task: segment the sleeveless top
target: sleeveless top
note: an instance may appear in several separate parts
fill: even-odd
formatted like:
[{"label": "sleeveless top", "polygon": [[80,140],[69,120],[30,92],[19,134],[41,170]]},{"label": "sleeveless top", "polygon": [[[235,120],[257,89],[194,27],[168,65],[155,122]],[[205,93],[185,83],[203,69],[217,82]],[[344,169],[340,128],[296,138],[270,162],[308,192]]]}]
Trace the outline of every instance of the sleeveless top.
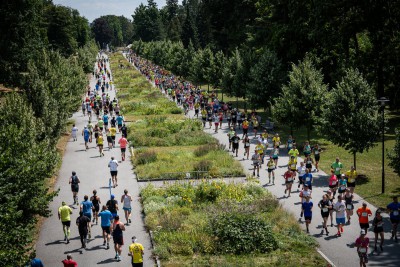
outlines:
[{"label": "sleeveless top", "polygon": [[71,185],[76,186],[78,186],[78,177],[76,175],[72,175],[74,176],[71,176]]},{"label": "sleeveless top", "polygon": [[123,207],[126,208],[131,208],[131,203],[130,199],[128,195],[124,195],[123,202]]},{"label": "sleeveless top", "polygon": [[93,195],[92,198],[92,203],[94,206],[98,206],[99,204],[99,200],[98,200],[96,195]]}]

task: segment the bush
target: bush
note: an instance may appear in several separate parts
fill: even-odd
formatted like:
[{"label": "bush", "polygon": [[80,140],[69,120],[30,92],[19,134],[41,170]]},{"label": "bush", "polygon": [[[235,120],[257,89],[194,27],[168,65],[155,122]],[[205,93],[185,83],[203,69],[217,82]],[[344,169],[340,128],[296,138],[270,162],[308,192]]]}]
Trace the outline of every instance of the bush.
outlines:
[{"label": "bush", "polygon": [[220,150],[224,150],[225,146],[220,144],[207,144],[205,145],[199,146],[199,147],[195,149],[194,154],[197,157],[201,157],[207,154],[212,151]]},{"label": "bush", "polygon": [[153,151],[145,151],[141,153],[138,153],[135,157],[135,165],[142,165],[151,163],[156,161],[157,160],[157,156],[155,152]]},{"label": "bush", "polygon": [[211,161],[207,160],[202,160],[200,161],[194,165],[194,166],[193,170],[196,171],[209,171],[211,168],[213,164]]},{"label": "bush", "polygon": [[244,254],[251,253],[264,253],[269,252],[278,248],[278,244],[270,226],[261,219],[254,216],[252,216],[234,213],[226,213],[214,217],[211,222],[213,234],[217,239],[218,245],[216,249],[220,253]]}]

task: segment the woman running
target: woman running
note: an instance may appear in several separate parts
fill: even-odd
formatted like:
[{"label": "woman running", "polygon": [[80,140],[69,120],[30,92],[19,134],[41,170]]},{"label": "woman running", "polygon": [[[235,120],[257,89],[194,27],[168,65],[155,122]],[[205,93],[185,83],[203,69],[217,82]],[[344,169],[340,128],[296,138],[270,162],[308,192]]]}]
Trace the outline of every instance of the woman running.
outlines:
[{"label": "woman running", "polygon": [[366,237],[366,232],[365,230],[361,230],[360,236],[356,239],[355,246],[357,248],[357,252],[360,259],[360,267],[366,267],[366,263],[368,263],[368,255],[369,239],[370,238]]},{"label": "woman running", "polygon": [[244,143],[245,153],[244,151],[244,156],[247,156],[247,161],[249,158],[250,142],[250,140],[247,134],[244,137],[244,138],[242,142]]},{"label": "woman running", "polygon": [[291,195],[291,191],[293,183],[295,177],[295,173],[291,171],[289,167],[288,166],[288,170],[284,173],[285,185],[286,185],[285,194],[288,192],[288,196],[286,197],[290,197]]},{"label": "woman running", "polygon": [[345,193],[347,186],[347,181],[344,179],[345,177],[343,173],[340,177],[340,180],[338,182],[338,188],[339,186],[338,192],[340,196],[343,196],[343,193]]},{"label": "woman running", "polygon": [[334,170],[331,170],[331,174],[328,180],[329,184],[329,187],[330,189],[333,194],[333,198],[335,197],[337,188],[338,180],[335,174],[334,175]]},{"label": "woman running", "polygon": [[275,163],[272,157],[270,157],[268,163],[267,162],[267,167],[269,182],[267,183],[271,183],[271,172],[272,174],[272,182],[274,186],[275,175],[274,171],[276,167]]},{"label": "woman running", "polygon": [[[329,199],[329,196],[325,194],[321,200],[320,201],[318,205],[321,210],[321,215],[323,219],[323,229],[325,229],[326,233],[326,235],[329,235],[329,231],[327,229],[327,223],[330,213],[331,208],[332,210],[332,203]],[[322,230],[321,234],[323,234],[324,230]]]},{"label": "woman running", "polygon": [[311,154],[307,155],[304,161],[305,161],[306,165],[306,169],[310,170],[309,171],[310,174],[312,171],[312,167],[313,161],[310,155]]},{"label": "woman running", "polygon": [[334,197],[331,189],[328,189],[327,194],[326,194],[329,200],[332,204],[332,206],[333,207],[329,208],[329,214],[331,223],[331,227],[333,227],[333,213]]},{"label": "woman running", "polygon": [[347,187],[346,192],[344,195],[344,198],[346,206],[346,211],[348,223],[349,225],[351,222],[351,217],[353,214],[354,207],[353,203],[353,199],[354,197],[350,190]]},{"label": "woman running", "polygon": [[271,155],[274,161],[276,167],[278,166],[279,152],[279,144],[278,147],[277,145],[271,153]]},{"label": "woman running", "polygon": [[93,196],[91,196],[90,201],[91,201],[93,205],[92,209],[93,213],[93,222],[96,222],[96,226],[98,223],[98,215],[100,207],[101,202],[99,197],[97,195],[97,190],[93,190]]},{"label": "woman running", "polygon": [[315,164],[315,171],[317,172],[319,171],[319,167],[318,167],[320,159],[320,154],[322,151],[319,146],[320,145],[316,144],[313,149],[314,158]]},{"label": "woman running", "polygon": [[383,218],[381,215],[381,211],[378,209],[375,214],[375,218],[373,220],[373,224],[372,222],[374,229],[373,229],[375,236],[375,240],[374,251],[377,251],[377,243],[380,236],[380,247],[381,253],[383,250],[384,237],[384,233],[383,224],[384,226]]}]

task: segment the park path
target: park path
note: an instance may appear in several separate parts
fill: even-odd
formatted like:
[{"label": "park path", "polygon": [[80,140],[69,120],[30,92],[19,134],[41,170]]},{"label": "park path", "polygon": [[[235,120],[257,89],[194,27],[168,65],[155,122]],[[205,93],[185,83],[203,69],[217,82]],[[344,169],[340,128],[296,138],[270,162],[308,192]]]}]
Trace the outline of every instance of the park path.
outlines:
[{"label": "park path", "polygon": [[[66,258],[66,254],[70,253],[80,266],[87,267],[99,265],[104,266],[131,266],[128,254],[128,248],[131,243],[131,237],[135,235],[139,243],[142,243],[145,248],[144,266],[155,266],[152,256],[150,238],[144,226],[139,199],[139,187],[132,170],[132,165],[127,154],[127,160],[121,163],[121,158],[119,146],[109,151],[107,147],[104,152],[105,156],[100,158],[94,139],[86,152],[84,148],[83,138],[79,133],[77,142],[73,142],[71,138],[67,145],[55,187],[60,189],[59,195],[51,202],[49,207],[52,212],[52,216],[46,219],[41,227],[39,239],[36,245],[37,255],[43,262],[45,266],[62,266],[61,261]],[[132,223],[125,229],[123,250],[120,263],[114,260],[115,253],[113,247],[113,240],[110,241],[110,249],[106,250],[103,246],[103,240],[100,224],[92,226],[92,238],[89,242],[86,249],[80,249],[81,245],[78,231],[75,221],[79,214],[78,206],[73,206],[72,194],[68,182],[72,171],[76,171],[80,180],[79,201],[82,201],[85,194],[91,197],[93,189],[96,189],[103,205],[110,199],[109,180],[110,176],[108,164],[112,155],[119,161],[118,176],[118,187],[112,189],[112,193],[116,195],[116,200],[120,201],[124,189],[128,189],[133,198],[132,207]],[[57,214],[63,200],[74,209],[71,218],[71,242],[65,245],[61,222],[58,219]],[[72,117],[80,133],[88,121],[88,117],[84,117],[81,111],[77,111]],[[125,223],[121,204],[119,213],[121,221]],[[92,76],[89,86],[93,89],[96,82]],[[115,96],[115,90],[107,92],[112,100]],[[117,134],[116,141],[122,136]],[[93,125],[98,121],[94,117]],[[105,137],[105,147],[107,142]]]},{"label": "park path", "polygon": [[[320,246],[318,249],[321,255],[331,264],[338,267],[348,267],[359,266],[359,260],[354,243],[360,232],[357,215],[354,213],[351,224],[344,226],[344,232],[340,238],[336,236],[337,231],[334,212],[334,227],[328,226],[329,236],[321,234],[322,228],[322,218],[317,204],[328,189],[328,175],[322,171],[318,172],[313,172],[313,181],[312,202],[314,203],[313,214],[313,219],[309,227],[311,235],[316,238]],[[304,219],[299,217],[301,210],[299,191],[297,191],[297,178],[292,188],[293,191],[290,198],[286,198],[284,193],[285,187],[283,175],[287,168],[289,158],[286,153],[286,148],[281,148],[277,171],[275,169],[275,185],[268,184],[268,175],[265,163],[260,170],[260,184],[267,190],[277,197],[282,206],[296,217],[304,231],[306,227]],[[377,252],[373,253],[374,239],[374,234],[371,227],[367,235],[370,239],[369,261],[368,266],[399,266],[400,254],[398,253],[400,245],[390,239],[391,224],[387,214],[383,214],[385,225],[385,235],[384,252]],[[210,129],[207,122],[204,131],[211,135],[228,148],[229,143],[227,135],[228,131],[228,126],[224,119],[222,128],[216,134],[214,131],[214,123]],[[244,147],[240,142],[237,160],[241,163],[247,175],[252,175],[252,161],[244,159]],[[354,193],[354,206],[356,211],[365,201],[374,215],[377,208],[367,202],[367,198],[364,199],[358,195]],[[250,128],[249,136],[252,141],[250,149],[251,156],[254,152],[256,140],[254,136]],[[187,117],[194,118],[194,111],[190,110]],[[242,136],[242,130],[237,128],[238,136]],[[324,154],[322,153],[320,158],[324,160]],[[372,223],[373,215],[370,219],[370,226]],[[304,160],[298,157],[298,162]],[[346,171],[351,166],[345,166]],[[287,140],[281,140],[283,144]],[[332,163],[336,159],[331,159]],[[232,152],[228,152],[233,156]],[[388,198],[388,202],[392,201]]]}]

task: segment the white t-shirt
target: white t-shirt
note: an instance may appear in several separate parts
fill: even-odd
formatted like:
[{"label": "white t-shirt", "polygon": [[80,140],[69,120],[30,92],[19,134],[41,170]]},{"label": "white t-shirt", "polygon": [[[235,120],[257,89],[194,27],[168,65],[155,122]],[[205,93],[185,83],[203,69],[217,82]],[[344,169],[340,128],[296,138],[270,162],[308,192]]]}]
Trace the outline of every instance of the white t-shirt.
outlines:
[{"label": "white t-shirt", "polygon": [[77,132],[78,132],[78,128],[76,126],[72,128],[72,135],[76,136]]},{"label": "white t-shirt", "polygon": [[346,207],[345,206],[345,202],[343,201],[339,202],[339,201],[334,204],[334,208],[336,211],[336,218],[345,218],[346,216],[345,211]]},{"label": "white t-shirt", "polygon": [[113,159],[115,160],[111,160],[108,165],[108,166],[110,169],[110,171],[117,171],[118,164],[117,160]]},{"label": "white t-shirt", "polygon": [[297,171],[299,175],[299,176],[303,176],[305,173],[305,169],[307,169],[303,166],[299,166],[297,169]]}]

